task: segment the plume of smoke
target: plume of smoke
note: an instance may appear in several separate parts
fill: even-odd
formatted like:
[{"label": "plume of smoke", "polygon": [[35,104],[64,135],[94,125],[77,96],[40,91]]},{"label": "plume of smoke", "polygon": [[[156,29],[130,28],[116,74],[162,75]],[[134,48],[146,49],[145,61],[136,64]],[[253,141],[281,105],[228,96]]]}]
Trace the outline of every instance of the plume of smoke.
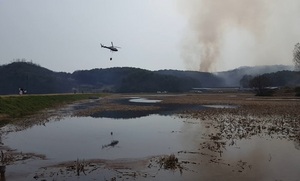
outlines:
[{"label": "plume of smoke", "polygon": [[[290,40],[298,41],[300,32],[296,33],[300,28],[296,21],[300,18],[300,1],[296,0],[287,0],[283,2],[280,0],[187,0],[178,0],[179,7],[181,12],[188,17],[188,23],[189,31],[188,36],[184,38],[182,56],[186,64],[201,71],[215,71],[218,60],[222,59],[224,46],[226,46],[225,37],[228,31],[236,29],[248,32],[254,40],[255,44],[250,54],[254,56],[244,59],[247,61],[257,62],[270,61],[265,59],[271,58],[264,53],[272,52],[272,58],[277,58],[276,63],[280,63],[279,59],[285,57],[277,54],[282,53],[282,51],[275,50],[284,48],[290,52],[282,54],[286,55],[290,54],[295,43]],[[279,27],[275,22],[283,25],[286,29],[291,28],[288,30],[280,29],[283,31],[274,30]],[[283,45],[277,46],[270,43],[281,43],[284,36],[290,37],[284,40]]]},{"label": "plume of smoke", "polygon": [[295,64],[295,68],[296,70],[300,70],[300,43],[297,43],[295,46],[293,54],[294,58],[295,59],[293,59]]}]

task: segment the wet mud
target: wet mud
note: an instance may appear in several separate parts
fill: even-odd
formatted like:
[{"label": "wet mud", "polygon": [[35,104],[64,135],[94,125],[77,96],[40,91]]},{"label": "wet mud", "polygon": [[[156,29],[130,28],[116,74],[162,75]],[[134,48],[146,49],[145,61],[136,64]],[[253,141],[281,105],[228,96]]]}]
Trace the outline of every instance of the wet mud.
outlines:
[{"label": "wet mud", "polygon": [[[179,136],[185,149],[179,150],[169,155],[154,155],[145,158],[108,160],[102,159],[81,159],[42,166],[37,170],[33,170],[28,177],[37,180],[98,180],[218,180],[299,180],[300,174],[297,169],[300,165],[300,100],[293,97],[259,98],[249,94],[188,94],[186,95],[170,95],[166,96],[148,95],[115,95],[101,99],[96,99],[78,103],[56,110],[50,110],[27,120],[10,127],[1,128],[1,138],[12,131],[20,131],[31,127],[37,124],[44,124],[54,118],[58,121],[65,116],[124,119],[145,117],[153,114],[162,115],[174,115],[184,120],[184,126],[179,130],[175,130],[171,132],[175,136]],[[31,160],[47,159],[47,155],[43,155],[19,152],[3,145],[1,151],[8,156],[0,156],[8,161],[4,165],[19,165],[21,160],[25,163]],[[147,99],[162,100],[159,102],[132,102],[128,101],[135,96],[142,97]],[[112,143],[104,146],[110,147]]]}]

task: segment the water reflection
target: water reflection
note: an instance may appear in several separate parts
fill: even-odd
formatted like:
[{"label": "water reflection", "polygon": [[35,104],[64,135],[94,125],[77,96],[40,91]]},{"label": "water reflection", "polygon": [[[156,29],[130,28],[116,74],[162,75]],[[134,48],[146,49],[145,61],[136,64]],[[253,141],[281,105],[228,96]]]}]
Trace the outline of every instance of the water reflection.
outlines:
[{"label": "water reflection", "polygon": [[131,111],[103,111],[92,114],[91,117],[96,118],[105,118],[122,119],[129,119],[145,117],[150,115],[153,114],[157,113],[158,111],[153,110],[149,110],[139,111],[129,110]]},{"label": "water reflection", "polygon": [[233,108],[237,108],[237,106],[233,105],[203,105],[204,107],[211,108],[224,109],[224,108],[227,109]]},{"label": "water reflection", "polygon": [[[274,180],[297,180],[300,175],[298,169],[300,165],[300,153],[295,146],[293,141],[270,135],[253,135],[250,137],[238,139],[232,144],[230,140],[215,138],[218,132],[217,128],[209,126],[210,122],[201,121],[197,123],[190,121],[189,124],[184,124],[181,130],[184,133],[193,133],[191,134],[182,134],[182,144],[187,140],[195,139],[194,144],[199,146],[195,148],[186,146],[185,150],[178,152],[182,159],[184,157],[185,162],[191,164],[187,167],[192,170],[190,174],[186,175],[185,180],[257,180],[265,180],[269,181]],[[222,144],[222,148],[218,148],[217,144]],[[220,155],[220,150],[222,151]]]},{"label": "water reflection", "polygon": [[[212,108],[237,108],[237,106],[229,105],[182,105],[178,105],[164,104],[166,105],[161,105],[160,109],[156,110],[129,110],[119,111],[121,110],[115,111],[104,111],[98,112],[91,114],[91,117],[98,118],[105,118],[124,119],[128,119],[144,117],[149,116],[155,114],[167,116],[167,115],[171,115],[188,110],[200,110]],[[133,102],[133,104],[142,104],[144,103],[138,102]],[[156,103],[147,103],[148,107],[149,106]]]},{"label": "water reflection", "polygon": [[[201,106],[203,105],[183,104],[159,104],[159,109],[151,110],[153,109],[145,110],[128,110],[106,111],[102,111],[91,114],[90,116],[96,118],[104,118],[123,119],[129,119],[145,117],[155,114],[166,116],[170,116],[187,110],[196,110],[207,109],[210,107]],[[137,106],[157,106],[157,103],[161,102],[161,100],[151,100],[144,98],[135,97],[131,97],[131,98],[121,100],[117,100],[118,104],[130,105]]]},{"label": "water reflection", "polygon": [[[138,158],[153,155],[168,154],[174,152],[181,147],[177,137],[171,132],[180,130],[183,123],[181,119],[175,117],[167,116],[152,115],[147,117],[143,117],[138,119],[128,119],[125,121],[121,119],[114,119],[106,118],[96,119],[89,117],[69,117],[60,121],[46,123],[45,126],[36,125],[29,129],[18,132],[13,132],[8,134],[3,141],[5,145],[23,152],[32,152],[44,154],[51,160],[62,161],[72,160],[78,158],[92,159],[97,158],[105,159],[128,158]],[[117,146],[106,149],[101,149],[102,145],[106,145],[114,140],[119,140]]]},{"label": "water reflection", "polygon": [[[2,142],[6,145],[21,152],[42,154],[46,155],[48,160],[44,161],[39,160],[25,164],[10,165],[7,171],[7,178],[11,178],[16,173],[25,175],[33,172],[43,166],[64,161],[70,161],[78,159],[104,159],[113,160],[125,158],[135,159],[158,155],[176,155],[188,174],[179,175],[163,171],[157,171],[154,180],[297,180],[300,176],[298,170],[300,163],[300,152],[294,147],[293,142],[285,139],[277,139],[268,134],[251,135],[240,138],[235,138],[233,143],[229,142],[234,136],[243,130],[241,124],[232,127],[230,122],[220,122],[223,131],[233,136],[227,139],[218,136],[218,127],[208,122],[191,119],[183,119],[172,115],[175,111],[186,109],[208,109],[208,107],[197,105],[171,106],[167,105],[158,111],[147,111],[105,112],[93,117],[66,117],[59,121],[51,120],[43,125],[36,125],[22,131],[8,133],[3,138]],[[220,105],[215,108],[225,108]],[[221,149],[222,153],[214,151]],[[119,118],[124,119],[114,119],[110,117]],[[31,180],[32,176],[26,179]]]},{"label": "water reflection", "polygon": [[133,98],[129,100],[129,102],[140,103],[158,103],[162,101],[160,100],[154,100],[143,98],[138,98],[140,97],[136,98]]}]

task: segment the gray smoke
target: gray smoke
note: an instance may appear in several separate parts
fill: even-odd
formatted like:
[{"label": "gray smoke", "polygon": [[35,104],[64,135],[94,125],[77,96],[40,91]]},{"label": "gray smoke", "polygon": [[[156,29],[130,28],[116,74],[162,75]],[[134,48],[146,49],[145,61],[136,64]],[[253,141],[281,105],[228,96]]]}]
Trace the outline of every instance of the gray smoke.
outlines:
[{"label": "gray smoke", "polygon": [[[201,0],[178,0],[178,6],[180,10],[188,19],[188,31],[186,37],[184,37],[182,50],[181,54],[188,68],[196,69],[202,71],[215,71],[219,65],[242,61],[244,65],[285,64],[292,64],[292,51],[295,44],[300,41],[300,23],[298,22],[300,18],[300,1],[298,0]],[[228,35],[235,36],[235,34],[239,35],[242,39],[228,39]],[[232,44],[238,44],[237,52],[232,49]],[[225,62],[220,62],[222,60]]]}]

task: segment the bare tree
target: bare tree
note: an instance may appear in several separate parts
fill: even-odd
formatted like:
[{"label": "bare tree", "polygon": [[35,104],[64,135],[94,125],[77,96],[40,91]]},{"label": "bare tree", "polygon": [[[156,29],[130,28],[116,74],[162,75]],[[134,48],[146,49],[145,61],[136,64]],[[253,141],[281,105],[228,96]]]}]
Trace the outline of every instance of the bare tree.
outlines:
[{"label": "bare tree", "polygon": [[293,53],[293,60],[295,64],[295,68],[296,70],[300,70],[300,43],[297,43],[295,46]]}]

